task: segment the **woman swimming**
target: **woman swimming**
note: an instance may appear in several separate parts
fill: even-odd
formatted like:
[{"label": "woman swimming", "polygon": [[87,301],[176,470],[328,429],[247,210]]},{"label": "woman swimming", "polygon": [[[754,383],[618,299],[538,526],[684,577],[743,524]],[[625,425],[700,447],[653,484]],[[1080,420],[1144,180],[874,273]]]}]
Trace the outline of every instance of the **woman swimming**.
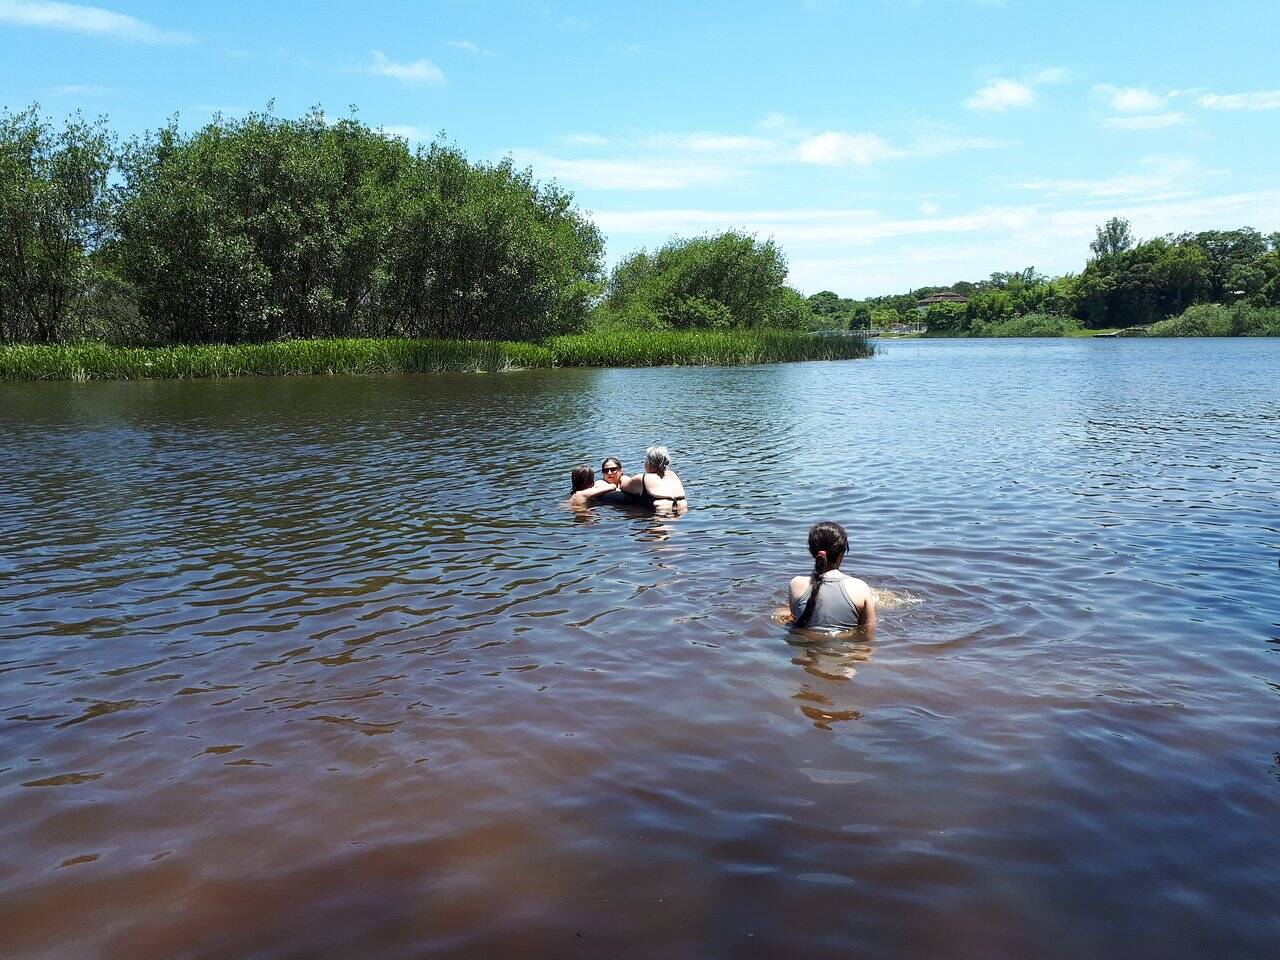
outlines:
[{"label": "woman swimming", "polygon": [[633,496],[638,501],[657,508],[669,506],[674,510],[688,507],[683,485],[677,474],[669,468],[670,458],[667,449],[662,446],[652,446],[646,452],[643,474],[621,478],[619,489]]},{"label": "woman swimming", "polygon": [[790,609],[795,618],[794,626],[798,628],[847,629],[856,627],[873,628],[876,621],[875,594],[864,581],[841,572],[839,568],[847,552],[848,542],[845,530],[838,524],[828,521],[815,524],[809,531],[808,540],[809,551],[814,558],[814,571],[810,577],[798,576],[791,579],[789,586]]},{"label": "woman swimming", "polygon": [[571,469],[571,492],[568,502],[570,506],[586,506],[599,497],[615,491],[614,484],[606,480],[595,481],[594,470],[584,464]]}]

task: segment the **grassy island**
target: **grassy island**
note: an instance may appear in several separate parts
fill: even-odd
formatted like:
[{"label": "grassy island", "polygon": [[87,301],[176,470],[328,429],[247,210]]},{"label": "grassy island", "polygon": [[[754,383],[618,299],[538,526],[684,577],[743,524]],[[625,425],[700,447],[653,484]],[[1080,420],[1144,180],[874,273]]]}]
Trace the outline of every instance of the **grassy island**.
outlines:
[{"label": "grassy island", "polygon": [[860,337],[814,336],[795,331],[751,330],[747,331],[613,332],[558,337],[541,344],[486,340],[344,339],[293,341],[263,344],[210,344],[152,347],[121,347],[98,343],[63,345],[0,345],[0,381],[180,379],[250,376],[456,372],[489,372],[556,367],[610,367],[742,365],[805,360],[857,359],[872,355],[872,346]]},{"label": "grassy island", "polygon": [[265,375],[507,370],[559,366],[732,365],[870,356],[872,350],[862,337],[813,335],[831,325],[787,282],[787,262],[775,243],[737,232],[674,239],[653,251],[634,251],[606,273],[603,236],[566,190],[510,163],[476,163],[444,139],[419,149],[353,118],[332,121],[317,109],[295,120],[254,112],[241,119],[216,118],[192,133],[171,125],[123,142],[104,125],[72,118],[59,130],[35,109],[0,114],[0,236],[22,256],[0,257],[0,380],[184,378]]}]

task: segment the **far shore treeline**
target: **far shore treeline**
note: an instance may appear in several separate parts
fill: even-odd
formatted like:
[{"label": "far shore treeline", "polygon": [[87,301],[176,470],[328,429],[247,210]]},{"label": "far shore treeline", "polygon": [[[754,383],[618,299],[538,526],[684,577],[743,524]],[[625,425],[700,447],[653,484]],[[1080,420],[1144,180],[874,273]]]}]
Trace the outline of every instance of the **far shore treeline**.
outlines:
[{"label": "far shore treeline", "polygon": [[[444,138],[417,149],[351,117],[333,121],[317,108],[294,120],[259,111],[185,132],[175,123],[127,140],[113,134],[104,120],[67,119],[59,127],[34,108],[0,114],[0,351],[0,376],[126,376],[158,369],[250,372],[254,369],[493,369],[519,365],[701,363],[866,356],[871,350],[859,337],[811,337],[814,332],[875,328],[922,319],[915,300],[942,287],[854,302],[827,290],[807,298],[787,285],[787,261],[775,242],[736,232],[671,240],[655,251],[637,250],[605,275],[602,234],[567,191],[511,164],[474,162]],[[1280,333],[1280,237],[1251,230],[1217,231],[1136,242],[1122,220],[1103,226],[1083,273],[1050,279],[1030,269],[951,287],[969,302],[935,306],[925,315],[932,335],[1059,335],[1092,328],[1148,325],[1152,333]],[[232,353],[224,347],[312,343],[332,340],[332,347]],[[464,361],[457,341],[539,345],[541,352],[485,346]],[[160,347],[219,348],[198,354],[179,351],[147,360],[133,350]],[[74,348],[56,357],[28,352],[36,347]],[[387,339],[414,342],[395,349],[376,346]]]},{"label": "far shore treeline", "polygon": [[[922,287],[903,294],[851,301],[827,290],[809,297],[810,306],[827,320],[857,329],[886,328],[901,323],[926,320],[929,336],[1020,337],[1076,335],[1103,328],[1124,329],[1135,335],[1172,336],[1280,336],[1280,232],[1264,235],[1252,228],[1204,231],[1137,241],[1127,220],[1113,218],[1098,228],[1083,271],[1050,279],[1030,268],[1016,272],[999,272],[977,282],[961,281],[949,287]],[[920,310],[916,304],[929,295],[947,291],[963,295],[967,303],[941,302]]]},{"label": "far shore treeline", "polygon": [[[320,339],[486,340],[534,343],[590,331],[786,330],[798,336],[823,324],[799,293],[785,285],[788,266],[774,243],[735,233],[674,240],[652,254],[638,251],[605,277],[602,234],[566,191],[506,162],[474,163],[444,139],[417,149],[353,118],[332,121],[317,109],[295,120],[260,111],[235,120],[218,117],[195,132],[183,133],[175,123],[126,141],[113,135],[104,122],[73,118],[56,127],[35,108],[0,114],[0,343],[34,345],[96,343],[116,347],[261,344]],[[865,356],[867,347],[851,341],[842,351]],[[668,338],[658,352],[692,341]]]}]

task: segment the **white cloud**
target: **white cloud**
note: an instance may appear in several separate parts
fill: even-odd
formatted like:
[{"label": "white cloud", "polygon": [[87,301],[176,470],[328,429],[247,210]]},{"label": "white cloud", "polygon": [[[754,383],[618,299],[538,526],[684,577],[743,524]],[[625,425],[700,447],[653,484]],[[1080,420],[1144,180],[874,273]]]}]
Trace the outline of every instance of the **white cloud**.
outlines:
[{"label": "white cloud", "polygon": [[852,164],[866,166],[876,161],[900,155],[899,151],[878,135],[866,133],[848,133],[829,131],[804,139],[798,146],[799,158],[806,163],[830,166],[840,166]]},{"label": "white cloud", "polygon": [[99,7],[43,0],[0,0],[0,23],[67,31],[143,43],[180,43],[191,42],[193,38],[188,34],[178,31],[166,30],[129,15]]},{"label": "white cloud", "polygon": [[920,135],[907,146],[896,146],[876,134],[829,131],[799,141],[797,151],[800,159],[806,163],[829,166],[868,165],[881,160],[945,155],[970,149],[983,149],[1005,145],[1005,141],[987,137],[967,137],[935,132]]},{"label": "white cloud", "polygon": [[1160,200],[1186,196],[1204,181],[1223,172],[1204,168],[1192,157],[1147,157],[1139,162],[1140,171],[1096,179],[1067,179],[1039,178],[1014,184],[1019,189],[1040,191],[1052,195],[1072,194],[1095,198],[1138,197],[1148,200]]},{"label": "white cloud", "polygon": [[1109,84],[1098,84],[1093,87],[1095,92],[1107,98],[1112,109],[1120,112],[1135,113],[1151,113],[1161,110],[1169,99],[1168,95],[1158,95],[1145,88],[1139,87],[1121,87]]},{"label": "white cloud", "polygon": [[518,164],[532,166],[537,174],[590,189],[643,191],[678,189],[692,186],[721,184],[741,178],[742,171],[717,162],[695,163],[658,158],[584,159],[569,159],[556,157],[537,151],[522,150],[513,152],[513,158]]},{"label": "white cloud", "polygon": [[923,285],[982,278],[994,271],[1034,266],[1053,275],[1082,268],[1095,227],[1112,215],[1128,218],[1138,236],[1153,236],[1220,227],[1225,223],[1280,224],[1280,188],[1221,195],[1156,199],[1137,197],[1061,207],[1045,202],[980,208],[952,216],[895,217],[864,209],[823,209],[720,211],[685,209],[595,212],[593,219],[616,241],[620,253],[637,245],[658,243],[674,234],[687,235],[734,228],[776,239],[790,254],[790,282],[808,292],[829,288],[849,297],[905,291]]},{"label": "white cloud", "polygon": [[477,56],[496,56],[496,52],[482,47],[470,40],[466,39],[449,40],[446,45]]},{"label": "white cloud", "polygon": [[919,206],[920,212],[927,216],[935,216],[941,213],[941,207],[936,203],[929,201],[922,201]]},{"label": "white cloud", "polygon": [[968,109],[989,112],[1005,112],[1012,109],[1034,106],[1037,99],[1036,87],[1046,84],[1061,82],[1067,79],[1067,71],[1061,68],[1045,68],[1020,80],[1008,78],[994,78],[981,87],[963,103]]},{"label": "white cloud", "polygon": [[1102,121],[1105,125],[1116,128],[1138,130],[1151,130],[1167,128],[1181,123],[1186,119],[1185,114],[1178,112],[1167,112],[1156,114],[1105,117]]},{"label": "white cloud", "polygon": [[575,146],[598,147],[606,146],[612,143],[612,139],[603,135],[591,133],[577,133],[564,135],[556,138],[557,141],[565,145]]},{"label": "white cloud", "polygon": [[1270,90],[1224,95],[1209,93],[1199,96],[1199,105],[1207,109],[1233,111],[1256,111],[1280,109],[1280,90]]},{"label": "white cloud", "polygon": [[685,151],[696,153],[760,154],[776,152],[786,147],[769,138],[746,135],[727,135],[707,132],[681,135],[651,137],[646,140],[647,144],[653,146],[666,146]]},{"label": "white cloud", "polygon": [[800,129],[797,123],[790,117],[784,113],[776,111],[771,111],[757,124],[758,128],[769,133],[786,136],[795,135]]},{"label": "white cloud", "polygon": [[[647,190],[676,189],[699,185],[719,185],[744,181],[758,168],[788,164],[806,164],[835,167],[862,166],[889,159],[938,156],[963,150],[996,147],[1006,142],[992,138],[959,136],[940,130],[927,130],[906,145],[897,145],[876,134],[867,132],[828,131],[810,136],[765,136],[707,131],[610,137],[593,133],[576,133],[555,138],[560,146],[590,151],[588,156],[566,157],[526,148],[515,153],[541,173],[581,186],[599,189]],[[606,148],[615,155],[601,156]]]},{"label": "white cloud", "polygon": [[927,133],[917,137],[911,144],[900,153],[904,156],[916,156],[923,157],[940,156],[972,149],[988,149],[1008,146],[1010,141],[991,137],[961,136],[943,133]]},{"label": "white cloud", "polygon": [[373,63],[364,70],[374,75],[391,77],[405,83],[412,84],[416,83],[439,84],[444,83],[444,73],[429,59],[420,59],[412,62],[404,63],[391,60],[381,51],[374,50],[372,53]]},{"label": "white cloud", "polygon": [[1069,75],[1067,69],[1055,67],[1041,70],[1027,78],[1027,82],[1034,86],[1045,84],[1062,82],[1068,79]]},{"label": "white cloud", "polygon": [[55,86],[49,89],[52,96],[77,96],[92,97],[109,95],[119,92],[116,88],[100,85],[67,84]]},{"label": "white cloud", "polygon": [[1030,85],[1009,79],[999,79],[988,82],[965,101],[965,106],[972,110],[995,112],[1004,112],[1010,109],[1034,105],[1036,97],[1035,91]]}]

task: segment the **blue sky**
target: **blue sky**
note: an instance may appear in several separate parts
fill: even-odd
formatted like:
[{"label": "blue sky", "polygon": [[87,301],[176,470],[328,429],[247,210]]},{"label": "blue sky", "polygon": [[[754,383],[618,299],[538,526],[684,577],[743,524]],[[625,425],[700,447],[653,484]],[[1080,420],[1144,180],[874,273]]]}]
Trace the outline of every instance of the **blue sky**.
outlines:
[{"label": "blue sky", "polygon": [[408,0],[166,3],[155,0],[103,0],[105,6],[25,0],[0,0],[0,104],[16,109],[38,100],[49,113],[105,114],[123,134],[155,127],[176,113],[185,127],[197,127],[217,111],[234,115],[275,102],[278,114],[295,115],[316,104],[338,116],[357,105],[361,120],[420,143],[443,131],[477,160],[512,157],[571,190],[609,236],[609,260],[666,238],[734,227],[777,239],[789,256],[792,282],[808,293],[825,288],[857,297],[1033,266],[1053,275],[1082,267],[1094,226],[1113,214],[1129,217],[1140,236],[1240,225],[1280,231],[1280,59],[1274,53],[1280,15],[1277,2],[1159,3],[1041,3],[1022,0],[786,0],[733,3],[412,2]]}]

